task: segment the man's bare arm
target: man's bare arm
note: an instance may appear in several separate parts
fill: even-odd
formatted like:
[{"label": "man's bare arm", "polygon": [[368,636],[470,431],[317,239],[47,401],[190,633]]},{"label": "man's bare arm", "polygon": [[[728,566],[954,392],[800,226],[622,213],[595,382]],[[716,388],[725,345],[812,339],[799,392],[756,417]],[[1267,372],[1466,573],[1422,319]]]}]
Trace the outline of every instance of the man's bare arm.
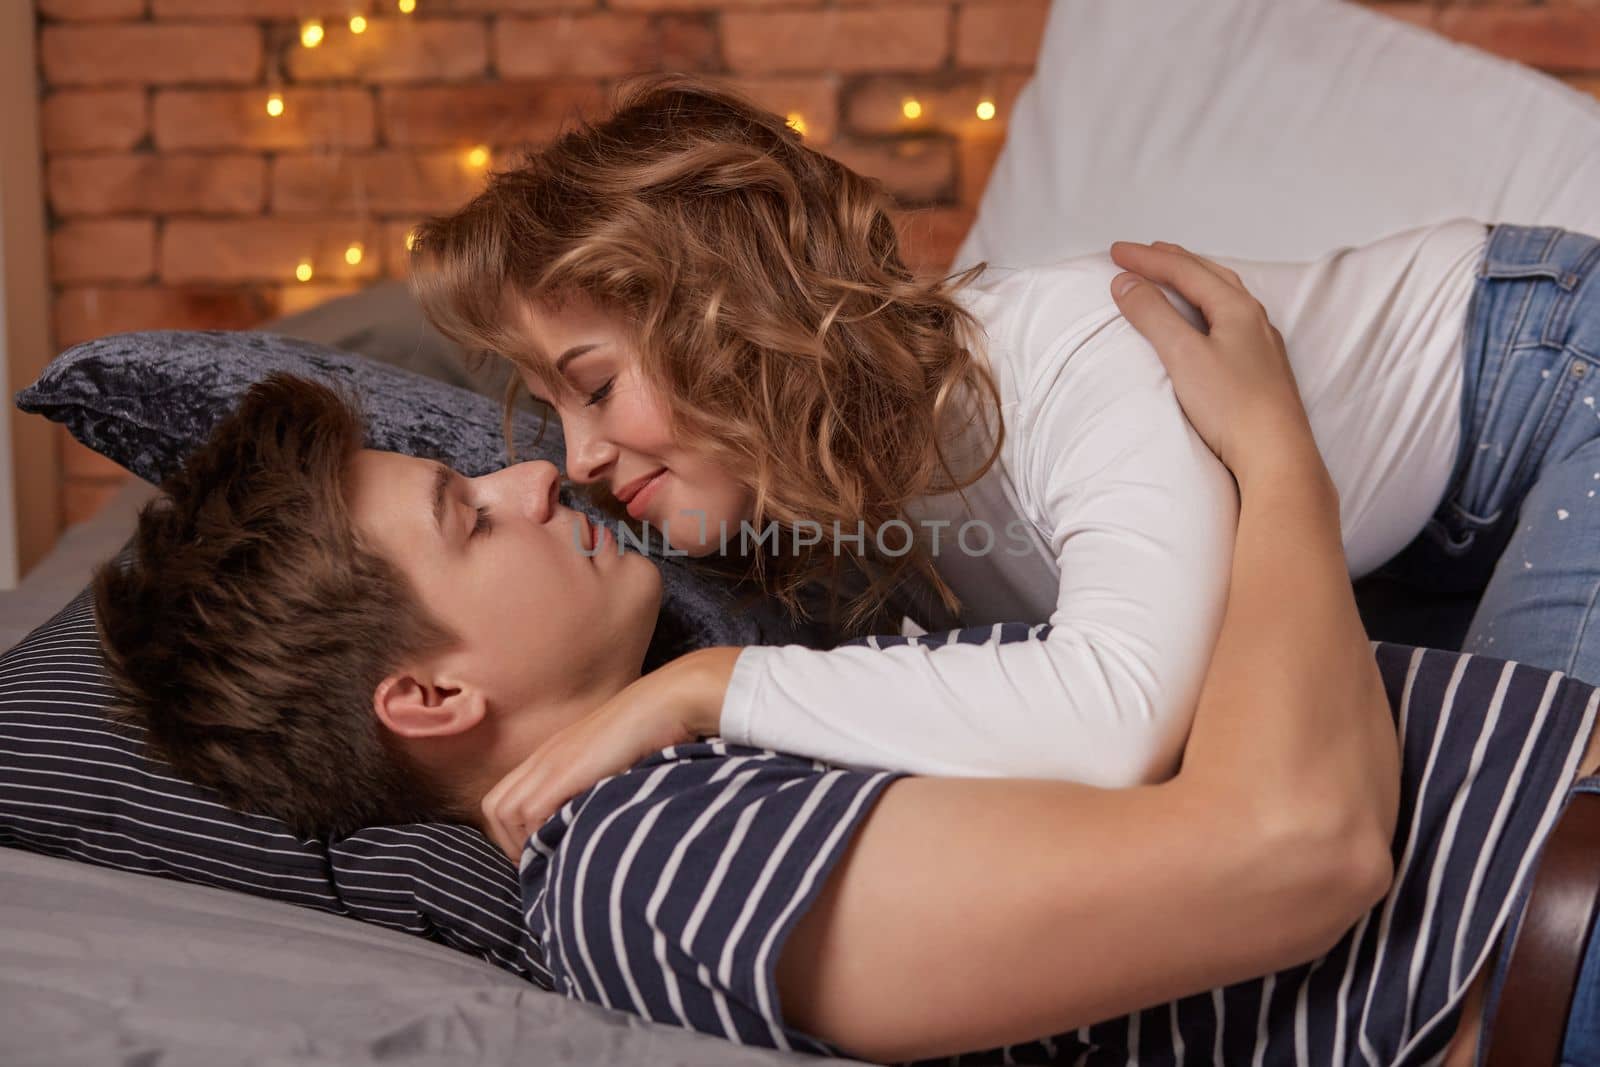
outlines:
[{"label": "man's bare arm", "polygon": [[777,968],[785,1022],[871,1060],[915,1059],[1030,1040],[1305,961],[1327,950],[1387,889],[1398,788],[1398,758],[1393,719],[1350,590],[1337,523],[1337,497],[1324,469],[1289,444],[1278,462],[1261,464],[1242,481],[1240,524],[1229,601],[1180,774],[1162,785],[1115,791],[1044,781],[905,779],[890,785],[786,944]]}]

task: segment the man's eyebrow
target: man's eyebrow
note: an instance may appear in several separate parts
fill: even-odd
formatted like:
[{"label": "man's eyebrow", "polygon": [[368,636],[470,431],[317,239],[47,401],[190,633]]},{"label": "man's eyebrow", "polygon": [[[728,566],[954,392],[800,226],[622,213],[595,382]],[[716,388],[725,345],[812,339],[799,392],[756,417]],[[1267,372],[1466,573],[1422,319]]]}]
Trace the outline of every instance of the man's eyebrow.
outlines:
[{"label": "man's eyebrow", "polygon": [[563,372],[568,364],[573,360],[593,349],[599,347],[597,342],[583,345],[574,346],[561,355],[556,361],[555,368],[558,373]]},{"label": "man's eyebrow", "polygon": [[432,492],[432,510],[435,527],[441,539],[446,537],[443,524],[446,494],[454,473],[451,468],[442,463],[435,463],[434,486]]}]

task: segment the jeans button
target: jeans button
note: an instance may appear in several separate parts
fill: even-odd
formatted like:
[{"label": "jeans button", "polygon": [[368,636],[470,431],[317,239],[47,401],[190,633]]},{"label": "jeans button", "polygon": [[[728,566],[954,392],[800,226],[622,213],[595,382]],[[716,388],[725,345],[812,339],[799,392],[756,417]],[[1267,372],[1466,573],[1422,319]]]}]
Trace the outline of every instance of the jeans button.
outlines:
[{"label": "jeans button", "polygon": [[1588,365],[1583,362],[1574,362],[1571,367],[1571,375],[1575,378],[1582,378],[1586,376],[1588,372]]}]

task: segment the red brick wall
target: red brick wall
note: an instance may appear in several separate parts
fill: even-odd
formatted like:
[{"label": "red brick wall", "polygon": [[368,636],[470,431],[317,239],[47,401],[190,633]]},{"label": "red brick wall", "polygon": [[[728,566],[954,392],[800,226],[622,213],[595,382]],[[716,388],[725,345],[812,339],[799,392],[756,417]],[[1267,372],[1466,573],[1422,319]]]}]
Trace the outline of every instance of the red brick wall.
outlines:
[{"label": "red brick wall", "polygon": [[[725,75],[779,113],[799,113],[809,139],[851,166],[882,178],[904,206],[901,223],[915,263],[932,271],[946,267],[961,241],[999,147],[1012,101],[1031,69],[1047,9],[1047,0],[605,0],[420,0],[404,15],[393,0],[37,0],[56,344],[62,346],[111,332],[148,328],[240,328],[404,271],[404,235],[418,216],[450,209],[472,194],[483,173],[468,157],[475,145],[499,154],[518,142],[547,138],[573,110],[600,108],[618,76],[646,70],[694,70]],[[1377,8],[1554,73],[1600,96],[1600,4],[1593,0],[1489,0],[1475,3],[1374,3]],[[61,435],[66,520],[86,517],[115,489],[121,470]],[[326,35],[316,48],[302,47],[300,19],[320,19]],[[923,105],[916,121],[900,112],[908,95]],[[989,122],[974,113],[983,98],[997,105]],[[282,115],[266,113],[269,93],[282,95]],[[363,246],[359,263],[345,262],[352,243]],[[348,23],[355,13],[368,19],[360,35]],[[295,280],[301,264],[310,263],[310,281]]]}]

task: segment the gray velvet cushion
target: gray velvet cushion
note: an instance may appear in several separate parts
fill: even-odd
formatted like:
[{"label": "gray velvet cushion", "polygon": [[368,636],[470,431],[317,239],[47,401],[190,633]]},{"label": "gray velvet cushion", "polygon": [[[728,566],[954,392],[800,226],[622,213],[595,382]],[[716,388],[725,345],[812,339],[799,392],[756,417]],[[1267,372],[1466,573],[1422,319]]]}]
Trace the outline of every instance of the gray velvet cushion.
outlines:
[{"label": "gray velvet cushion", "polygon": [[[172,474],[253,383],[277,370],[344,385],[358,395],[366,417],[369,447],[441,459],[470,477],[497,469],[506,463],[499,403],[477,393],[311,342],[269,333],[209,331],[149,331],[114,335],[79,344],[60,354],[17,399],[18,407],[64,424],[76,439],[148,481],[159,483]],[[682,558],[650,553],[663,575],[663,610],[645,662],[646,669],[700,646],[793,642],[827,648],[835,636],[824,624],[794,624],[774,601],[697,568]],[[550,424],[540,437],[541,419],[531,412],[518,414],[514,431],[519,459],[547,459],[565,468],[560,427]],[[563,502],[614,528],[617,524],[581,495],[562,488]]]}]

